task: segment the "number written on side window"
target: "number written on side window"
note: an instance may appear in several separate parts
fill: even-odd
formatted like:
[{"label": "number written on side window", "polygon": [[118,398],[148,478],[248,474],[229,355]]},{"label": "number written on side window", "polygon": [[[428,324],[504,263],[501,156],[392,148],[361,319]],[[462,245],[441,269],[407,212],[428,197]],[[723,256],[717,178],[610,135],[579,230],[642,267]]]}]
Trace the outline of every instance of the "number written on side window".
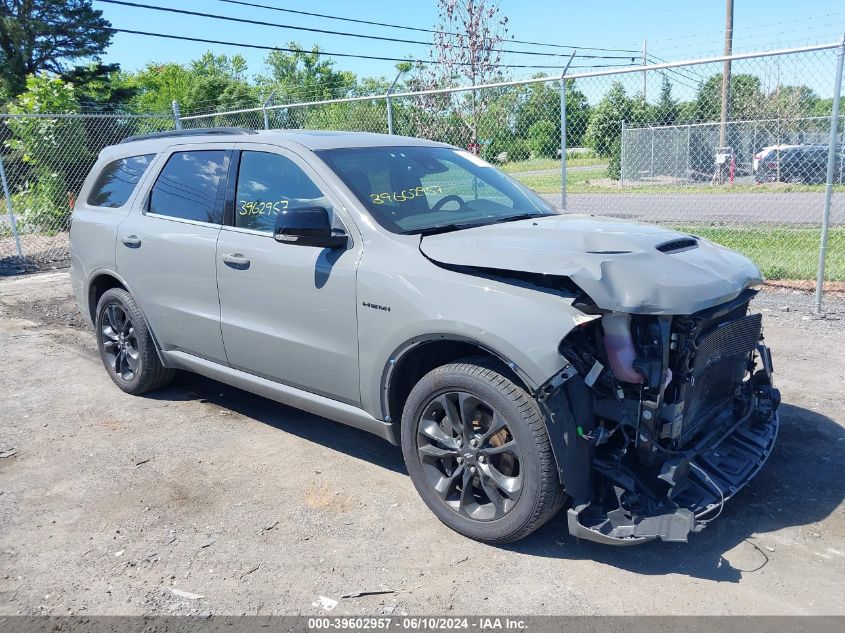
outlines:
[{"label": "number written on side window", "polygon": [[203,150],[197,151],[177,152],[171,155],[153,187],[150,198],[149,212],[176,218],[219,224],[223,222],[225,170],[225,152],[221,150]]},{"label": "number written on side window", "polygon": [[235,226],[271,233],[274,228],[277,216],[288,209],[320,206],[329,209],[328,201],[320,190],[306,174],[294,162],[283,156],[271,153],[250,151],[244,151],[241,156],[235,202]]},{"label": "number written on side window", "polygon": [[103,168],[92,187],[87,200],[88,205],[101,207],[116,208],[123,206],[128,200],[155,155],[149,154],[123,158],[109,163]]}]

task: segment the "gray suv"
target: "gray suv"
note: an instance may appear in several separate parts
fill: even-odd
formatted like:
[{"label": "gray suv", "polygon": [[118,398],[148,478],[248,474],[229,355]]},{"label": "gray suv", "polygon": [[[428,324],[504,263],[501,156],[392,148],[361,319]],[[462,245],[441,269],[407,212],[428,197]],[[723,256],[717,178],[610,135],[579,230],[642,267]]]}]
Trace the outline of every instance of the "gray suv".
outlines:
[{"label": "gray suv", "polygon": [[212,129],[170,132],[131,139],[102,151],[78,198],[71,228],[72,280],[80,308],[93,325],[104,366],[119,389],[136,395],[168,385],[177,369],[191,371],[373,433],[402,448],[409,475],[426,504],[445,524],[469,538],[501,544],[529,535],[568,503],[568,530],[578,537],[611,544],[685,540],[719,514],[725,502],[756,474],[770,454],[777,434],[779,393],[772,385],[772,359],[762,340],[761,316],[748,310],[762,275],[749,259],[699,237],[652,226],[582,215],[562,215],[537,195],[472,154],[447,145],[412,138],[359,133]]}]

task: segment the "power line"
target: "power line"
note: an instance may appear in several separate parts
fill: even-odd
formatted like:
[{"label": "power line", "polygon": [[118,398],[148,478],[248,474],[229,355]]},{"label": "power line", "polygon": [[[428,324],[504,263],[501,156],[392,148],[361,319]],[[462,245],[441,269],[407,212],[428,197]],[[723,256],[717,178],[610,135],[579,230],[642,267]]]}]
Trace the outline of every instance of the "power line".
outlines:
[{"label": "power line", "polygon": [[[440,31],[433,29],[373,21],[290,9],[283,8],[241,0],[217,0],[229,4],[240,5],[271,10],[288,13],[348,22],[428,33],[436,34],[441,33],[452,36],[459,36],[463,34]],[[588,50],[639,54],[640,51],[624,49],[577,46],[512,39],[507,40],[514,43],[543,46],[573,50]]]},{"label": "power line", "polygon": [[[667,70],[673,71],[676,74],[681,76],[688,80],[696,83],[704,81],[704,76],[700,73],[693,69],[684,69],[684,72],[676,68],[671,68]],[[667,60],[655,55],[649,53],[648,57],[660,63],[669,63]],[[688,75],[687,72],[695,74],[693,75]]]},{"label": "power line", "polygon": [[[276,23],[259,20],[222,15],[132,2],[121,0],[98,0],[104,3],[178,14],[253,25],[295,30],[372,40],[418,45],[430,46],[431,42],[423,41],[330,30]],[[498,52],[515,54],[532,55],[550,57],[570,57],[567,54],[507,49],[497,49]],[[627,56],[591,55],[581,55],[580,58],[599,59],[629,59],[633,61],[633,57]],[[450,48],[470,48],[464,45],[446,45]]]},{"label": "power line", "polygon": [[[106,30],[117,33],[122,33],[169,39],[256,49],[262,50],[298,53],[309,53],[308,49],[300,49],[234,42],[187,36],[158,33],[121,28],[107,27]],[[324,56],[343,57],[381,61],[408,62],[415,64],[439,64],[440,62],[436,60],[388,57],[348,53],[330,52],[317,50],[316,54]],[[488,64],[492,68],[521,68],[544,69],[560,69],[560,66],[540,65],[496,64]],[[627,67],[631,64],[605,64],[603,65],[590,65],[570,66],[570,68],[596,68]],[[454,65],[466,66],[474,62],[454,62]]]}]

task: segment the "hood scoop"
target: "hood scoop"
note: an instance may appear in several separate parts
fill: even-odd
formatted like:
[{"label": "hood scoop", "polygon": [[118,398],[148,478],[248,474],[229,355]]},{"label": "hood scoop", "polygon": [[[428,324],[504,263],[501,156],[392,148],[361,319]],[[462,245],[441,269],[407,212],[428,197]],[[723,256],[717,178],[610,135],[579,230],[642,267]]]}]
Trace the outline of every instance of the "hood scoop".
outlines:
[{"label": "hood scoop", "polygon": [[694,248],[698,248],[698,240],[694,238],[691,237],[687,238],[683,238],[671,240],[658,245],[655,248],[659,251],[669,254],[685,251]]}]

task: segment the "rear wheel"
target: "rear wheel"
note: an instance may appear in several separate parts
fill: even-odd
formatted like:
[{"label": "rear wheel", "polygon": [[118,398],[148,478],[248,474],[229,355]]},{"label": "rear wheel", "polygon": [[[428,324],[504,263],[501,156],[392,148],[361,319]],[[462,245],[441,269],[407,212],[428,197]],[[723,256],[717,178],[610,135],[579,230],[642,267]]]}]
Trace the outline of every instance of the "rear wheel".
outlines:
[{"label": "rear wheel", "polygon": [[171,382],[175,374],[175,370],[164,368],[156,352],[153,340],[143,314],[131,294],[119,287],[105,291],[97,304],[95,325],[99,352],[104,365],[111,378],[119,388],[128,393],[137,395],[166,386]]},{"label": "rear wheel", "polygon": [[478,362],[460,362],[437,368],[422,378],[409,395],[402,418],[402,449],[411,479],[426,504],[447,526],[468,537],[490,543],[507,543],[528,535],[549,520],[562,505],[563,496],[543,417],[534,399],[521,387],[482,360]]}]

